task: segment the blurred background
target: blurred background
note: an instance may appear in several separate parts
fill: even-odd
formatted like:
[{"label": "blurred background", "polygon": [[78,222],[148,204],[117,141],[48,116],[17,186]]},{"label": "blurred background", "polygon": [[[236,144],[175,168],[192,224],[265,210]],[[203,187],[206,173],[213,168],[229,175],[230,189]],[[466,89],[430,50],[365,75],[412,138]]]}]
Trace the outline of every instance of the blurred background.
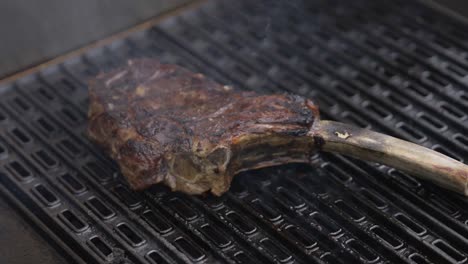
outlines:
[{"label": "blurred background", "polygon": [[[14,0],[0,1],[0,36],[2,36],[0,46],[0,78],[20,70],[75,49],[93,41],[98,40],[113,33],[121,31],[157,15],[193,1],[187,0],[87,0],[76,1],[68,0],[44,0],[40,1],[26,0],[13,1]],[[431,4],[440,5],[461,15],[468,16],[468,0],[427,0]],[[271,0],[275,1],[287,1],[285,0]]]},{"label": "blurred background", "polygon": [[186,0],[84,0],[77,1],[69,0],[44,0],[40,1],[28,0],[9,0],[0,2],[0,78],[8,74],[57,56],[114,33],[121,31],[190,1]]}]

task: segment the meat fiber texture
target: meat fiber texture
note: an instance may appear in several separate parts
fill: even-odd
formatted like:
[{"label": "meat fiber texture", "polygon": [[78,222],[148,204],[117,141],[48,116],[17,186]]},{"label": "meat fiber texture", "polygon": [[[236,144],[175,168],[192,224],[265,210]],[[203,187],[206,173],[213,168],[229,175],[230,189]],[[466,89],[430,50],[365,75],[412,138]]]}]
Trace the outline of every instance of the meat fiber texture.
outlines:
[{"label": "meat fiber texture", "polygon": [[219,84],[199,73],[195,73],[176,65],[162,64],[154,59],[137,59],[128,61],[127,65],[113,71],[99,74],[89,82],[89,92],[90,98],[88,134],[90,138],[104,149],[119,165],[123,175],[133,190],[141,190],[157,183],[164,183],[173,190],[193,194],[209,192],[219,196],[228,190],[234,175],[242,171],[252,169],[292,162],[308,162],[315,144],[310,134],[312,126],[318,120],[318,110],[312,101],[299,96],[286,94],[266,95],[237,90],[233,87]]}]

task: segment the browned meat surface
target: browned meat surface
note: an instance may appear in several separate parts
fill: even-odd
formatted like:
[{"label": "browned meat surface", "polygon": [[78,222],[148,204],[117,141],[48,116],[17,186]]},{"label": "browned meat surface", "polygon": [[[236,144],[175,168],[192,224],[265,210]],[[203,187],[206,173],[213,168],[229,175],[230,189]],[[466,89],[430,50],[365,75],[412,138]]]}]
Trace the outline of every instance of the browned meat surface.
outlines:
[{"label": "browned meat surface", "polygon": [[161,64],[153,59],[130,60],[127,66],[111,72],[100,74],[90,82],[89,137],[103,147],[118,163],[123,174],[132,188],[137,190],[146,188],[153,184],[162,182],[175,190],[193,194],[198,194],[209,191],[219,196],[228,190],[233,176],[240,171],[291,162],[308,162],[314,142],[311,136],[307,135],[318,118],[318,109],[310,100],[294,95],[260,95],[253,92],[245,92],[213,82],[201,74],[191,72],[178,66]]}]

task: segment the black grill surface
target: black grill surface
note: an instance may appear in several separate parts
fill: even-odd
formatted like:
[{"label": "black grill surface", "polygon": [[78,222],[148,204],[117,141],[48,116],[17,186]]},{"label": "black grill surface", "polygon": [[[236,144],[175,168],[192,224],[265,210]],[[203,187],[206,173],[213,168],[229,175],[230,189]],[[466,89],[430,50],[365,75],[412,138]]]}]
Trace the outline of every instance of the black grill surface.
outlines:
[{"label": "black grill surface", "polygon": [[466,27],[414,1],[246,1],[208,1],[196,9],[166,20],[159,25],[85,54],[0,87],[0,158],[1,190],[23,209],[54,244],[72,255],[71,260],[93,263],[182,263],[186,262],[271,263],[466,263],[468,258],[468,200],[388,167],[328,154],[316,155],[312,165],[289,165],[244,173],[235,179],[230,192],[221,197],[195,197],[172,192],[160,185],[139,194],[129,190],[114,164],[85,137],[87,103],[86,79],[100,71],[122,64],[130,57],[150,56],[202,72],[222,83],[265,92],[291,92],[312,98],[320,104],[323,119],[334,119],[379,131],[429,147],[466,163],[468,155],[468,35]]}]

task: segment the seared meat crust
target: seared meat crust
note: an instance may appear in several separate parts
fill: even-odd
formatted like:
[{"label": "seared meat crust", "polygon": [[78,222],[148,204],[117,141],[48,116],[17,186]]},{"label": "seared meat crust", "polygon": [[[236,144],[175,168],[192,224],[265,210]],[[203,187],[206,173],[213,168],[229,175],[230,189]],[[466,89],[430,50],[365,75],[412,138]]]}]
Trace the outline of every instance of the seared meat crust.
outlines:
[{"label": "seared meat crust", "polygon": [[140,190],[161,182],[178,191],[194,194],[210,191],[216,195],[220,195],[228,190],[233,176],[240,171],[290,162],[308,162],[314,139],[309,134],[314,123],[318,118],[318,110],[312,101],[296,95],[262,95],[252,92],[241,91],[229,86],[218,84],[199,73],[194,73],[179,66],[163,64],[151,59],[129,60],[126,66],[110,72],[100,74],[89,82],[90,101],[88,134],[91,139],[104,148],[107,153],[118,162],[122,172],[133,189]]}]

